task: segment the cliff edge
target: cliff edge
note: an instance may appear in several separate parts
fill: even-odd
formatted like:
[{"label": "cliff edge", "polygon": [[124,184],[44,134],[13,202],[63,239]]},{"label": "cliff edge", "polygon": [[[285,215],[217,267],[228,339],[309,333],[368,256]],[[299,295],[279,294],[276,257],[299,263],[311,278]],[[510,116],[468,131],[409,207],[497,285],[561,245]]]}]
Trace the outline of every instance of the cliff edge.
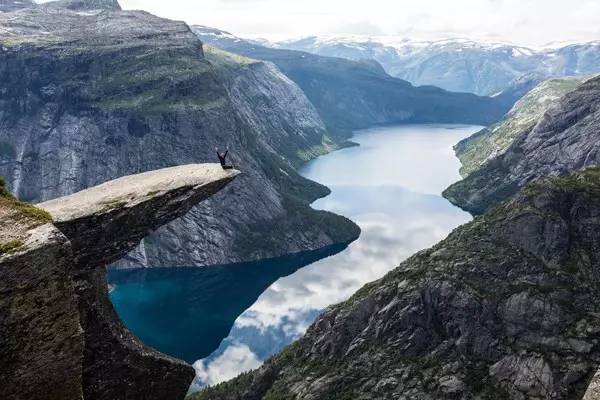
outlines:
[{"label": "cliff edge", "polygon": [[0,186],[0,316],[0,382],[0,397],[36,399],[83,399],[142,398],[146,399],[183,398],[194,375],[193,368],[181,361],[164,355],[144,345],[121,324],[107,296],[105,265],[121,257],[135,247],[143,237],[160,226],[180,217],[196,204],[218,192],[240,173],[234,170],[223,170],[218,164],[191,164],[123,177],[71,195],[33,206],[18,202]]}]

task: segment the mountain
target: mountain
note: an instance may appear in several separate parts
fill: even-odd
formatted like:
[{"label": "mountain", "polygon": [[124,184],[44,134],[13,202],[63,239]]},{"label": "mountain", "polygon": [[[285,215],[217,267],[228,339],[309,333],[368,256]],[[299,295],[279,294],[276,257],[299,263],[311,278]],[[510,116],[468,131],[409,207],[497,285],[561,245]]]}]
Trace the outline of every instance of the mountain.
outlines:
[{"label": "mountain", "polygon": [[533,73],[538,74],[541,80],[553,77],[594,74],[600,72],[600,42],[581,43],[554,49],[537,50],[521,46],[501,43],[483,43],[465,39],[449,39],[437,41],[412,41],[404,39],[384,38],[345,38],[335,37],[329,38],[310,37],[274,43],[273,47],[304,51],[319,55],[341,57],[353,60],[373,59],[380,63],[390,75],[406,80],[415,85],[432,85],[451,91],[474,93],[480,95],[494,95],[504,91],[511,87],[514,81]]},{"label": "mountain", "polygon": [[515,138],[506,150],[488,161],[461,181],[454,184],[444,192],[444,196],[457,205],[473,213],[481,213],[511,196],[530,182],[546,176],[555,176],[600,164],[599,130],[600,116],[600,76],[587,81],[549,106],[545,113],[533,124],[517,125],[514,132],[509,132],[511,138]]},{"label": "mountain", "polygon": [[582,397],[598,366],[600,355],[597,339],[600,326],[597,286],[600,240],[600,168],[592,169],[558,178],[545,179],[529,186],[506,203],[454,231],[442,242],[411,257],[382,279],[366,285],[347,301],[329,308],[311,325],[304,336],[257,369],[192,396],[192,400],[295,399],[375,399],[410,398],[427,400],[442,399],[577,399]]},{"label": "mountain", "polygon": [[578,75],[586,75],[600,73],[600,41],[594,41],[592,42],[570,45],[554,50],[549,50],[543,53],[545,65],[549,66],[550,74],[555,76]]},{"label": "mountain", "polygon": [[[45,3],[40,7],[49,7],[66,8],[74,10],[98,10],[102,9],[109,10],[122,10],[117,0],[59,0],[57,1],[53,1],[49,3]],[[0,0],[0,12],[11,12],[19,9],[37,7],[37,2],[30,0]]]},{"label": "mountain", "polygon": [[227,32],[200,26],[192,26],[193,30],[202,41],[230,52],[253,58],[272,62],[286,75],[300,87],[314,105],[328,127],[337,132],[342,132],[382,124],[406,122],[434,122],[487,124],[497,121],[511,106],[495,99],[466,94],[451,93],[434,87],[414,87],[408,82],[389,76],[380,65],[372,60],[354,61],[341,58],[319,56],[305,52],[271,48],[241,39]]},{"label": "mountain", "polygon": [[0,12],[9,12],[24,8],[33,7],[37,4],[32,0],[0,0]]},{"label": "mountain", "polygon": [[73,10],[112,10],[114,11],[121,10],[121,7],[117,0],[58,0],[47,3],[43,7],[50,7],[65,8]]},{"label": "mountain", "polygon": [[584,78],[572,77],[547,79],[520,99],[502,121],[495,124],[458,143],[454,148],[457,156],[460,160],[462,165],[460,172],[464,177],[478,169],[488,160],[497,156],[505,151],[520,133],[531,128],[543,115],[550,105],[568,93],[574,90],[583,82]]},{"label": "mountain", "polygon": [[352,240],[359,234],[359,228],[347,219],[312,209],[308,203],[328,193],[328,189],[299,176],[295,168],[307,159],[336,147],[316,110],[301,90],[272,64],[206,49],[185,23],[159,18],[142,11],[96,10],[75,10],[51,4],[0,14],[0,93],[0,175],[5,177],[9,190],[23,200],[38,202],[66,195],[120,176],[176,165],[216,161],[215,147],[229,147],[230,161],[242,171],[242,176],[225,190],[192,210],[185,217],[158,229],[118,266],[188,266],[218,264],[269,257],[312,249]]},{"label": "mountain", "polygon": [[342,57],[354,60],[373,59],[381,63],[390,75],[406,80],[417,86],[431,85],[455,92],[467,92],[482,95],[492,95],[502,91],[516,78],[537,69],[538,65],[534,51],[528,48],[503,44],[487,44],[466,40],[453,39],[440,41],[421,42],[401,41],[389,44],[367,39],[357,40],[338,38],[323,40],[315,37],[292,41],[280,42],[275,45],[279,47],[305,51],[321,55]]}]

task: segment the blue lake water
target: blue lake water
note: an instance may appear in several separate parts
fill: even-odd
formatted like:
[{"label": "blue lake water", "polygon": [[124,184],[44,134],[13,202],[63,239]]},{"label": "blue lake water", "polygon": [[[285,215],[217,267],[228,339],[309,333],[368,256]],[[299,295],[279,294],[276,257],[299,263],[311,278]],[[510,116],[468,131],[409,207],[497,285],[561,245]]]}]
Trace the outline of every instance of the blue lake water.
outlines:
[{"label": "blue lake water", "polygon": [[264,360],[301,335],[324,308],[344,300],[366,283],[379,278],[415,252],[438,242],[457,226],[470,220],[470,215],[453,206],[439,195],[443,189],[460,178],[458,171],[460,165],[452,150],[452,145],[482,128],[477,126],[451,125],[404,125],[358,131],[352,139],[361,146],[340,150],[312,161],[303,168],[302,175],[331,187],[331,195],[314,203],[313,208],[324,209],[352,218],[362,229],[361,237],[353,243],[271,260],[205,268],[166,268],[109,272],[109,283],[116,286],[110,295],[118,313],[130,330],[146,343],[161,351],[194,363],[197,374],[193,387],[197,388],[232,378],[241,372],[259,366]]}]

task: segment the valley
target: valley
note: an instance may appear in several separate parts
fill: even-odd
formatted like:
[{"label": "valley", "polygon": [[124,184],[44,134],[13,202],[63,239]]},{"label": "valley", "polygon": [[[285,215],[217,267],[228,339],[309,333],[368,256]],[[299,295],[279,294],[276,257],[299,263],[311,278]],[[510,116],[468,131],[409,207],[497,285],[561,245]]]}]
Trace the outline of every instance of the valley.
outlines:
[{"label": "valley", "polygon": [[[313,207],[348,216],[358,224],[362,232],[356,241],[338,248],[261,261],[250,265],[242,264],[196,269],[148,269],[133,271],[115,271],[109,274],[109,282],[116,287],[111,294],[117,313],[134,334],[161,351],[195,363],[199,376],[193,387],[219,383],[222,379],[216,366],[225,362],[232,377],[245,370],[244,366],[255,366],[303,334],[307,326],[327,307],[344,300],[363,285],[384,275],[391,267],[418,251],[436,243],[457,226],[469,220],[469,215],[452,206],[440,196],[443,189],[460,178],[458,172],[459,164],[452,151],[453,144],[479,130],[478,126],[446,125],[404,125],[359,131],[351,139],[360,146],[340,150],[318,158],[301,169],[302,175],[327,186],[333,191],[330,195],[313,203]],[[244,364],[241,360],[252,360],[251,364]]]},{"label": "valley", "polygon": [[[463,13],[459,4],[416,2],[400,11],[393,2],[300,4],[270,1],[185,3],[123,0],[0,1],[0,398],[11,400],[183,400],[412,400],[599,400],[600,377],[600,44],[594,36],[599,8],[590,2],[576,6],[550,2],[523,17],[528,5],[485,1]],[[437,14],[437,39],[418,40],[401,36],[403,31],[432,37]],[[508,38],[534,39],[538,47],[512,44]],[[470,27],[474,40],[449,34]],[[400,29],[392,15],[410,22]],[[580,24],[563,24],[567,16]]]}]

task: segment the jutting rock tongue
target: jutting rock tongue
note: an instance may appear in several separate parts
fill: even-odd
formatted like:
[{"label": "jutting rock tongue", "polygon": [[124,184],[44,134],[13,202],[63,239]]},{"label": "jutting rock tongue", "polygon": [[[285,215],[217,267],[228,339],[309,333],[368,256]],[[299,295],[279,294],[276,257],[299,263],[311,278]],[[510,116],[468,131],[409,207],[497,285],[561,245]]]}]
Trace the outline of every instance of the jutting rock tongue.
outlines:
[{"label": "jutting rock tongue", "polygon": [[216,193],[240,173],[234,170],[225,171],[217,164],[196,164],[163,169],[125,177],[61,198],[38,205],[37,214],[53,216],[54,226],[46,220],[34,220],[35,213],[22,213],[23,205],[12,199],[0,202],[0,215],[11,217],[14,223],[0,223],[0,242],[20,244],[9,251],[0,252],[0,315],[4,315],[0,322],[0,398],[57,399],[98,399],[141,398],[146,399],[183,398],[194,375],[193,368],[181,361],[164,355],[140,343],[120,322],[108,298],[104,265],[123,256],[151,231],[183,215],[194,205]]},{"label": "jutting rock tongue", "polygon": [[52,215],[56,225],[72,243],[74,255],[79,263],[92,267],[111,263],[121,258],[136,246],[142,238],[159,227],[187,213],[193,206],[217,192],[240,173],[235,170],[223,170],[219,164],[191,164],[122,177],[71,195],[40,203],[39,207],[47,211]]}]

